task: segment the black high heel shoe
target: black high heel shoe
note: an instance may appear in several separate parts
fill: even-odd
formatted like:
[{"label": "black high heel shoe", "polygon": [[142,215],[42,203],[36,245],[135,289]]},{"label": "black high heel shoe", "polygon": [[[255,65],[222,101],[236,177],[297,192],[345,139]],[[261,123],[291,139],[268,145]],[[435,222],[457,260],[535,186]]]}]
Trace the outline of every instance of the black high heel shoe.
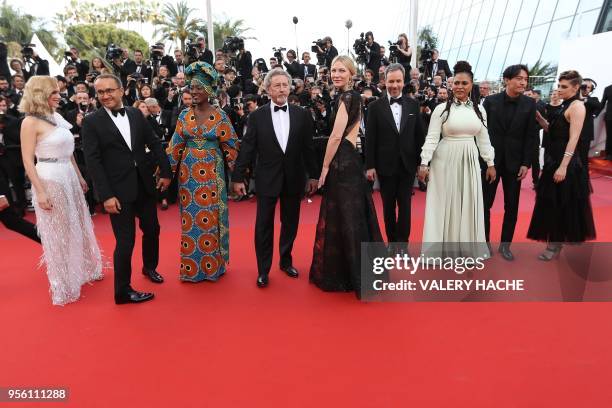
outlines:
[{"label": "black high heel shoe", "polygon": [[539,255],[538,258],[539,260],[548,262],[555,258],[558,258],[561,251],[562,247],[561,245],[553,245],[555,246],[548,245],[544,252]]}]

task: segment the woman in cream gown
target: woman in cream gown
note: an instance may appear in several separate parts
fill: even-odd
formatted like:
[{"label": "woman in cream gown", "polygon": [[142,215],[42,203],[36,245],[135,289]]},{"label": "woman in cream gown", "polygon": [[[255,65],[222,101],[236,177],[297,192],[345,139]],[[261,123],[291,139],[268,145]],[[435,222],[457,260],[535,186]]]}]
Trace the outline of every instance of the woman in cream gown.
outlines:
[{"label": "woman in cream gown", "polygon": [[419,178],[422,182],[428,179],[422,252],[426,256],[478,256],[486,258],[490,256],[485,236],[481,173],[478,157],[479,153],[488,166],[486,178],[489,182],[495,179],[494,150],[490,142],[486,124],[486,112],[470,99],[473,80],[470,64],[460,60],[454,67],[453,98],[446,103],[438,105],[433,111],[426,140],[422,148]]}]

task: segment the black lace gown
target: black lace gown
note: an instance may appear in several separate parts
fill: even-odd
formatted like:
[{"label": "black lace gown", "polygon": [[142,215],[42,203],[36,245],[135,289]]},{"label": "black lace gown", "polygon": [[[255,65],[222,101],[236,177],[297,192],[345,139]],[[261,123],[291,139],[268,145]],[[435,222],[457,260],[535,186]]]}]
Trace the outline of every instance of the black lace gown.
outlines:
[{"label": "black lace gown", "polygon": [[596,234],[591,205],[589,184],[587,170],[581,161],[577,148],[568,165],[565,180],[559,183],[554,182],[553,177],[561,162],[568,142],[570,125],[564,114],[572,101],[576,100],[575,97],[564,101],[560,110],[550,119],[548,136],[544,144],[545,151],[544,158],[544,164],[536,192],[536,201],[527,236],[530,239],[555,243],[575,243],[595,239]]},{"label": "black lace gown", "polygon": [[324,291],[354,291],[360,298],[361,283],[360,264],[361,242],[383,242],[369,185],[365,177],[361,156],[355,147],[346,137],[352,128],[359,125],[361,108],[361,99],[358,93],[349,91],[341,94],[336,103],[334,112],[338,111],[339,103],[344,102],[348,113],[348,122],[336,153],[330,164],[323,191],[309,280]]}]

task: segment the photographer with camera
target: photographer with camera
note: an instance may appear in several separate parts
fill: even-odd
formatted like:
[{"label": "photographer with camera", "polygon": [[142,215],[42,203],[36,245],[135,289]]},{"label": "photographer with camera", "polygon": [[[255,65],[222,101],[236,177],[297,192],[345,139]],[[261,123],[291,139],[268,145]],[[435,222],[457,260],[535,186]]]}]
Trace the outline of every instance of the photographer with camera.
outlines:
[{"label": "photographer with camera", "polygon": [[211,50],[207,48],[207,43],[205,38],[203,37],[198,37],[196,41],[197,41],[199,54],[197,60],[205,62],[211,65],[213,64],[213,54]]},{"label": "photographer with camera", "polygon": [[[11,74],[9,67],[7,63],[8,51],[7,45],[4,42],[0,41],[0,76],[6,78],[10,78]],[[21,61],[18,62],[21,64]],[[12,60],[11,63],[12,65]]]},{"label": "photographer with camera", "polygon": [[400,63],[404,68],[407,77],[411,71],[412,68],[410,62],[412,55],[412,50],[409,44],[407,35],[405,33],[401,33],[398,37],[397,43],[393,44],[397,47],[393,51],[393,55],[395,58],[397,63]]},{"label": "photographer with camera", "polygon": [[130,63],[126,62],[124,65],[124,72],[128,75],[135,74],[133,73],[139,74],[138,78],[141,79],[144,83],[148,83],[151,79],[152,73],[152,69],[146,64],[142,50],[138,49],[133,51],[134,61],[130,60],[129,59]]},{"label": "photographer with camera", "polygon": [[374,41],[374,37],[372,32],[368,31],[365,36],[366,44],[365,44],[367,55],[366,63],[366,67],[373,71],[374,76],[372,81],[376,83],[378,82],[378,76],[379,68],[381,63],[380,58],[380,45]]},{"label": "photographer with camera", "polygon": [[174,54],[174,62],[177,68],[177,73],[184,73],[184,71],[186,67],[183,52],[181,49],[175,49]]},{"label": "photographer with camera", "polygon": [[126,82],[127,72],[123,72],[123,66],[124,62],[123,55],[123,50],[119,47],[112,43],[107,46],[105,58],[109,64],[113,74],[121,78],[123,86]]},{"label": "photographer with camera", "polygon": [[[300,70],[300,65],[296,58],[296,52],[291,49],[286,52],[286,57],[288,61],[285,61],[285,58],[283,56],[282,51],[278,51],[278,54],[283,62],[283,64],[286,68],[286,70],[293,79],[300,78],[303,71]],[[274,56],[277,56],[276,52]]]},{"label": "photographer with camera", "polygon": [[35,44],[25,44],[21,51],[22,55],[22,59],[25,67],[23,71],[24,73],[24,78],[26,82],[31,77],[37,75],[50,75],[49,64],[47,60],[42,60],[34,50]]},{"label": "photographer with camera", "polygon": [[253,66],[252,57],[251,53],[244,48],[244,42],[241,38],[238,44],[238,53],[236,57],[236,68],[238,75],[241,80],[241,86],[244,87],[246,83],[250,81],[252,77],[252,72]]},{"label": "photographer with camera", "polygon": [[317,52],[317,57],[321,56],[320,62],[323,62],[318,64],[319,66],[324,65],[330,70],[333,59],[338,55],[337,49],[333,46],[333,42],[331,37],[327,36],[320,40],[313,43],[315,44],[312,48],[313,52]]},{"label": "photographer with camera", "polygon": [[67,87],[68,96],[71,97],[75,94],[76,90],[76,83],[80,81],[78,71],[75,65],[66,65],[63,70],[63,72]]},{"label": "photographer with camera", "polygon": [[12,75],[12,86],[13,92],[12,101],[15,106],[18,106],[20,102],[23,95],[25,86],[26,80],[23,76],[19,74]]},{"label": "photographer with camera", "polygon": [[158,69],[158,76],[154,77],[152,83],[153,90],[154,94],[152,95],[159,101],[163,101],[166,97],[167,99],[168,91],[172,86],[173,88],[173,83],[171,78],[169,69],[165,65],[161,65]]},{"label": "photographer with camera", "polygon": [[385,46],[380,45],[380,66],[381,68],[379,68],[379,80],[380,78],[380,73],[382,67],[383,71],[384,73],[384,68],[390,64],[390,62],[388,58],[386,56],[386,50]]},{"label": "photographer with camera", "polygon": [[439,51],[436,49],[431,49],[431,58],[425,61],[424,66],[424,74],[425,78],[428,82],[432,80],[434,76],[438,75],[438,71],[441,70],[445,72],[446,78],[451,77],[452,73],[449,66],[447,61],[439,58]]},{"label": "photographer with camera", "polygon": [[64,57],[67,65],[71,65],[77,68],[78,74],[78,79],[81,81],[85,81],[86,76],[89,71],[89,61],[85,60],[81,60],[79,57],[79,52],[76,47],[72,47],[64,53]]},{"label": "photographer with camera", "polygon": [[585,119],[579,141],[577,149],[584,166],[588,169],[588,155],[591,143],[594,139],[594,118],[598,116],[603,107],[598,98],[591,95],[596,87],[596,82],[590,78],[584,78],[580,88],[580,98],[583,102],[586,110]]}]

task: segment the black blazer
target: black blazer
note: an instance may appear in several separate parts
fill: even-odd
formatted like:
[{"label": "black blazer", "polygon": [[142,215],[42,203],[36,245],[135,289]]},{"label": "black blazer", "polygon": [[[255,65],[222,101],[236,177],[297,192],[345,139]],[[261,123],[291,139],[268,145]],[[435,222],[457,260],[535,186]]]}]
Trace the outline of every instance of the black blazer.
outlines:
[{"label": "black blazer", "polygon": [[[299,65],[300,78],[306,80],[306,76],[312,76],[316,81],[317,77],[317,70],[315,65],[311,64],[303,64],[303,63]],[[307,69],[307,74],[305,74],[305,66]]]},{"label": "black blazer", "polygon": [[142,113],[136,108],[126,107],[126,113],[129,119],[131,132],[131,150],[127,145],[120,132],[105,109],[101,108],[83,119],[81,134],[87,167],[101,202],[116,196],[120,202],[132,202],[137,199],[138,189],[138,178],[139,176],[148,194],[154,196],[156,192],[153,174],[155,170],[147,161],[145,155],[145,144],[153,153],[160,168],[160,177],[169,178],[171,174],[169,162],[160,142]]},{"label": "black blazer", "polygon": [[294,60],[291,64],[286,61],[282,62],[286,68],[287,73],[294,79],[301,78],[303,77],[303,71],[300,71],[300,65],[298,61]]},{"label": "black blazer", "polygon": [[425,135],[418,102],[404,95],[403,98],[400,131],[398,132],[389,103],[389,99],[385,96],[373,102],[368,105],[368,117],[365,136],[366,142],[366,169],[376,169],[377,173],[384,176],[389,176],[397,173],[401,166],[406,172],[415,173],[420,159],[421,150],[425,140]]},{"label": "black blazer", "polygon": [[255,170],[255,180],[258,195],[273,197],[283,194],[295,196],[303,195],[305,191],[305,184],[307,176],[312,179],[318,178],[316,166],[313,139],[314,130],[312,120],[307,111],[303,108],[289,104],[290,128],[286,151],[282,151],[274,131],[270,102],[249,114],[246,132],[241,141],[241,147],[231,181],[242,183],[245,179],[245,171],[257,154],[257,162]]},{"label": "black blazer", "polygon": [[603,95],[601,102],[601,108],[602,110],[605,106],[607,101],[608,102],[608,106],[606,109],[605,117],[607,121],[612,119],[612,85],[608,85],[604,90]]},{"label": "black blazer", "polygon": [[[491,143],[495,150],[495,162],[496,168],[502,161],[508,171],[517,173],[521,166],[531,167],[533,152],[539,142],[538,126],[536,120],[536,104],[533,99],[524,95],[519,96],[518,105],[510,128],[506,128],[504,121],[504,91],[488,96],[483,103],[487,116],[487,126]],[[484,163],[481,158],[481,165],[485,167]]]},{"label": "black blazer", "polygon": [[438,64],[437,71],[433,72],[433,61],[428,59],[425,63],[425,77],[431,79],[436,75],[438,71],[443,70],[445,73],[447,78],[453,75],[448,64],[447,60],[439,59],[437,60]]}]

